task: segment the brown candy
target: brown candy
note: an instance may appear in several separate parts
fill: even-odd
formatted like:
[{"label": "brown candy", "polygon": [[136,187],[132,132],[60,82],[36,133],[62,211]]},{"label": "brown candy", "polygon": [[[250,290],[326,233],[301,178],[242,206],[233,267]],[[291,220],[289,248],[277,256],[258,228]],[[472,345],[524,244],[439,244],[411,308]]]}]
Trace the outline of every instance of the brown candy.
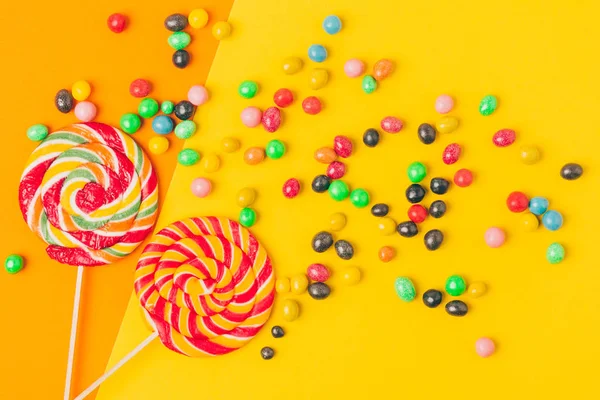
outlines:
[{"label": "brown candy", "polygon": [[245,151],[244,156],[244,160],[247,164],[251,165],[255,165],[258,164],[263,161],[265,156],[265,152],[263,148],[259,147],[250,147]]},{"label": "brown candy", "polygon": [[337,156],[337,155],[334,149],[329,147],[324,147],[317,149],[314,154],[314,159],[322,163],[328,164],[336,160]]}]

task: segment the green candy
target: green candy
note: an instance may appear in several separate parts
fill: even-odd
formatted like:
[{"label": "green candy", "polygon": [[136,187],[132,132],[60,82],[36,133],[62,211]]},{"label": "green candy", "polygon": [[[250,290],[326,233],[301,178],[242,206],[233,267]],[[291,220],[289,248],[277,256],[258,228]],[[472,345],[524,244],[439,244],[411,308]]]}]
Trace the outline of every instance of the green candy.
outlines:
[{"label": "green candy", "polygon": [[45,125],[41,124],[35,124],[28,128],[26,133],[28,138],[33,141],[40,141],[44,139],[48,136],[48,129]]},{"label": "green candy", "polygon": [[369,75],[365,75],[362,81],[362,87],[363,91],[367,94],[371,94],[372,93],[376,90],[377,86],[377,82],[373,76]]},{"label": "green candy", "polygon": [[416,291],[413,282],[409,278],[405,277],[398,277],[395,281],[395,289],[397,294],[403,301],[408,302],[413,301],[416,296]]},{"label": "green candy", "polygon": [[331,198],[337,201],[341,201],[345,199],[349,196],[350,191],[348,185],[344,182],[340,180],[334,180],[330,185],[328,189],[329,194]]},{"label": "green candy", "polygon": [[175,50],[179,50],[183,49],[189,45],[191,41],[191,37],[188,33],[181,31],[175,32],[169,36],[168,40],[168,44]]},{"label": "green candy", "polygon": [[197,163],[200,159],[200,155],[196,150],[190,149],[184,149],[179,152],[178,157],[178,163],[184,166],[191,166]]},{"label": "green candy", "polygon": [[425,165],[420,162],[414,162],[409,165],[409,166],[407,170],[407,174],[410,181],[414,183],[417,183],[421,181],[426,177],[427,171]]},{"label": "green candy", "polygon": [[256,213],[253,209],[246,207],[241,210],[239,216],[239,223],[245,227],[249,228],[250,227],[254,225],[256,221]]},{"label": "green candy", "polygon": [[167,115],[171,114],[174,110],[174,103],[171,101],[164,101],[161,105],[161,110],[163,113]]},{"label": "green candy", "polygon": [[481,101],[479,107],[479,111],[482,116],[488,116],[490,115],[496,110],[497,106],[497,100],[495,96],[491,95],[486,95]]},{"label": "green candy", "polygon": [[548,248],[546,253],[546,257],[549,263],[553,264],[557,264],[563,261],[565,256],[565,250],[563,246],[561,244],[557,243],[552,243]]},{"label": "green candy", "polygon": [[194,121],[190,120],[186,120],[181,122],[175,127],[175,134],[177,138],[182,139],[187,139],[193,136],[196,131],[196,124]]},{"label": "green candy", "polygon": [[369,195],[367,191],[359,188],[352,191],[350,195],[350,200],[353,205],[358,208],[362,208],[366,207],[369,203],[370,199]]},{"label": "green candy", "polygon": [[279,140],[275,139],[268,142],[265,151],[267,157],[271,159],[278,159],[282,157],[285,153],[286,148],[285,147],[284,143]]},{"label": "green candy", "polygon": [[157,114],[159,109],[159,106],[157,101],[151,98],[144,98],[140,103],[138,107],[138,112],[141,117],[146,118],[151,118]]},{"label": "green candy", "polygon": [[120,126],[123,131],[129,134],[133,134],[140,129],[141,123],[140,117],[136,114],[132,113],[127,113],[122,116],[120,120]]},{"label": "green candy", "polygon": [[249,99],[253,98],[256,94],[258,90],[258,86],[256,82],[252,81],[244,81],[239,85],[238,90],[239,95],[244,98]]},{"label": "green candy", "polygon": [[459,296],[465,292],[466,288],[466,282],[461,276],[457,275],[453,275],[448,278],[446,282],[445,289],[448,294],[452,296]]},{"label": "green candy", "polygon": [[5,269],[8,273],[13,274],[15,274],[19,272],[23,269],[24,265],[24,261],[22,256],[14,254],[12,254],[7,257],[5,261]]}]

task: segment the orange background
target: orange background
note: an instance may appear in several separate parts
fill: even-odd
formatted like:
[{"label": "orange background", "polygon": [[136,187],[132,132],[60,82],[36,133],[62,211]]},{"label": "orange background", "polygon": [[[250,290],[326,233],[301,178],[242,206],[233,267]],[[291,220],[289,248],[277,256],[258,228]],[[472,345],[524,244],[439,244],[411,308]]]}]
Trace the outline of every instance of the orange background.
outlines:
[{"label": "orange background", "polygon": [[[0,271],[0,288],[4,301],[0,350],[0,399],[62,399],[65,374],[76,272],[76,268],[62,265],[50,260],[45,253],[45,244],[32,233],[22,219],[18,204],[18,185],[24,164],[35,145],[25,136],[26,128],[37,123],[46,124],[52,130],[76,121],[73,113],[63,115],[54,108],[54,96],[60,88],[70,89],[73,82],[84,78],[92,84],[92,94],[89,99],[98,106],[97,120],[118,126],[120,116],[127,112],[136,112],[139,101],[128,94],[129,83],[136,78],[147,78],[153,83],[152,97],[160,101],[185,99],[190,85],[205,82],[218,43],[209,32],[214,22],[227,19],[233,0],[178,1],[176,7],[167,2],[145,2],[105,0],[97,2],[65,0],[58,2],[28,1],[26,10],[22,2],[2,2],[0,9],[0,41],[2,93],[0,97],[0,123],[3,133],[3,152],[0,162],[2,191],[1,204],[0,256],[2,260],[13,252],[26,257],[26,268],[16,276]],[[133,272],[140,249],[125,260],[112,266],[85,269],[72,392],[75,396],[103,373],[131,293]],[[198,30],[186,29],[193,37],[189,50],[193,60],[185,70],[176,69],[171,62],[172,50],[167,43],[169,32],[163,26],[164,17],[177,12],[186,13],[201,6],[210,14],[209,26]],[[170,134],[171,148],[161,156],[150,155],[159,176],[161,202],[166,193],[176,161],[176,156],[183,143]],[[106,18],[116,11],[129,17],[127,30],[115,35],[106,26]],[[144,148],[153,134],[148,120],[134,137]]]}]

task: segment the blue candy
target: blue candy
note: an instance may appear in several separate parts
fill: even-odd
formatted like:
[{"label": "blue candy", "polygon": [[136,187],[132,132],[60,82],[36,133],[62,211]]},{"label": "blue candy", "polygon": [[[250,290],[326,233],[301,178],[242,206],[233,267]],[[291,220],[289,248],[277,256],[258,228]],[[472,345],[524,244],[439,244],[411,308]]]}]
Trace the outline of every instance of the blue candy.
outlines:
[{"label": "blue candy", "polygon": [[342,23],[339,17],[335,15],[331,15],[326,17],[323,23],[323,28],[325,32],[331,35],[338,33],[341,29],[342,27]]},{"label": "blue candy", "polygon": [[174,124],[172,118],[164,115],[160,115],[155,117],[152,122],[152,128],[155,133],[160,134],[164,134],[162,135],[168,134],[173,131]]},{"label": "blue candy", "polygon": [[534,197],[530,200],[529,204],[529,208],[530,212],[538,216],[544,214],[547,210],[549,205],[549,201],[546,198],[542,197]]},{"label": "blue candy", "polygon": [[544,214],[542,218],[542,222],[546,229],[553,231],[558,230],[562,226],[563,222],[563,218],[561,214],[557,211],[553,210],[549,210]]},{"label": "blue candy", "polygon": [[318,63],[325,61],[327,57],[327,50],[321,45],[311,45],[308,50],[308,56],[311,60],[315,62],[320,62]]}]

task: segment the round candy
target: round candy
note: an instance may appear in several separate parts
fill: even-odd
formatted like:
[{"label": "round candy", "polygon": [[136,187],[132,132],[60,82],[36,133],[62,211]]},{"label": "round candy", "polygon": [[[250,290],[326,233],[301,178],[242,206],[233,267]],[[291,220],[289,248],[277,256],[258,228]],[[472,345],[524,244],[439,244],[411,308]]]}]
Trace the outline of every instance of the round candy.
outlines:
[{"label": "round candy", "polygon": [[317,149],[314,154],[314,159],[322,163],[326,163],[328,164],[336,160],[337,156],[337,155],[334,149],[329,147],[324,147]]},{"label": "round candy", "polygon": [[514,130],[508,129],[503,129],[496,132],[493,137],[493,143],[498,147],[506,147],[510,145],[514,142],[516,138],[516,134]]},{"label": "round candy", "polygon": [[285,299],[283,303],[283,317],[286,321],[290,322],[293,321],[298,318],[298,317],[300,313],[300,309],[298,304],[295,300],[289,299]]},{"label": "round candy", "polygon": [[265,151],[263,148],[257,147],[249,147],[244,153],[244,160],[247,164],[252,165],[256,165],[263,161],[265,156]]},{"label": "round candy", "polygon": [[495,227],[490,227],[485,231],[484,239],[487,245],[492,248],[497,248],[503,245],[505,241],[506,237],[504,232],[501,228]]},{"label": "round candy", "polygon": [[420,162],[413,162],[408,166],[407,170],[407,174],[410,181],[414,183],[417,183],[421,181],[425,178],[427,171],[427,170],[424,164]]},{"label": "round candy", "polygon": [[342,27],[342,23],[339,17],[335,15],[330,15],[325,18],[322,25],[325,32],[331,35],[338,33],[341,29]]},{"label": "round candy", "polygon": [[221,150],[227,153],[232,153],[236,151],[240,148],[240,143],[236,138],[230,137],[226,137],[222,139],[221,144]]},{"label": "round candy", "polygon": [[268,107],[262,115],[261,122],[265,130],[272,133],[276,131],[280,127],[281,123],[281,113],[278,107]]},{"label": "round candy", "polygon": [[151,118],[157,114],[159,109],[159,106],[157,101],[151,98],[144,98],[140,103],[138,107],[138,112],[141,117],[146,118]]},{"label": "round candy", "polygon": [[329,228],[334,231],[338,231],[344,228],[346,224],[346,216],[342,213],[335,213],[330,216],[329,221]]},{"label": "round candy", "polygon": [[82,80],[75,82],[72,86],[71,92],[74,99],[78,101],[82,101],[87,99],[89,96],[91,92],[91,88],[90,84],[86,81],[85,80]]},{"label": "round candy", "polygon": [[278,277],[276,281],[276,292],[279,293],[286,293],[290,291],[291,287],[290,283],[290,279],[286,277]]},{"label": "round candy", "polygon": [[561,214],[557,211],[553,210],[548,210],[542,217],[542,223],[546,229],[551,231],[555,231],[561,228],[563,223],[563,218]]},{"label": "round candy", "polygon": [[529,213],[523,213],[521,216],[520,224],[523,230],[527,232],[531,232],[536,230],[537,229],[539,225],[539,221],[537,217],[532,213],[527,212]]},{"label": "round candy", "polygon": [[422,223],[426,218],[428,214],[428,212],[426,208],[419,204],[414,204],[408,209],[408,213],[407,213],[410,220],[416,223]]},{"label": "round candy", "polygon": [[334,150],[336,154],[343,158],[347,158],[351,155],[353,150],[353,146],[351,141],[347,136],[337,135],[334,139]]},{"label": "round candy", "polygon": [[350,192],[348,185],[344,182],[340,180],[334,180],[329,186],[328,191],[331,198],[337,201],[341,201],[345,199],[349,196]]},{"label": "round candy", "polygon": [[138,98],[142,98],[148,96],[151,90],[151,86],[149,82],[144,79],[137,79],[132,81],[129,88],[129,91],[131,95]]},{"label": "round candy", "polygon": [[248,207],[253,204],[256,198],[256,192],[254,189],[245,187],[247,188],[242,189],[237,193],[237,197],[236,202],[240,207],[245,208],[243,207]]},{"label": "round candy", "polygon": [[182,14],[177,13],[170,15],[165,19],[164,24],[165,28],[172,32],[176,32],[181,31],[187,27],[188,23],[188,19]]},{"label": "round candy", "polygon": [[89,122],[95,119],[97,111],[96,106],[92,103],[87,101],[83,101],[76,104],[74,109],[74,113],[77,119],[83,122]]},{"label": "round candy", "polygon": [[188,22],[191,27],[195,29],[203,28],[208,22],[209,17],[206,10],[199,8],[201,9],[196,9],[192,10],[188,16]]},{"label": "round candy", "polygon": [[177,138],[185,140],[193,136],[196,130],[196,122],[189,120],[185,121],[182,121],[176,125],[174,131]]},{"label": "round candy", "polygon": [[424,237],[424,242],[427,249],[431,251],[437,250],[441,245],[443,241],[444,237],[442,232],[436,229],[427,232]]},{"label": "round candy", "polygon": [[164,153],[168,150],[169,146],[169,142],[167,138],[163,136],[154,136],[154,137],[150,139],[149,144],[148,146],[151,153],[159,155]]},{"label": "round candy", "polygon": [[350,200],[353,205],[358,208],[362,208],[366,207],[369,203],[370,200],[369,195],[367,191],[363,189],[356,189],[351,192],[350,196]]},{"label": "round candy", "polygon": [[331,183],[331,179],[325,175],[317,175],[313,180],[311,184],[312,190],[316,192],[317,193],[323,193],[329,189]]},{"label": "round candy", "polygon": [[202,85],[193,85],[188,91],[187,95],[189,102],[196,106],[199,106],[206,103],[209,99],[209,95],[207,89]]},{"label": "round candy", "polygon": [[378,220],[378,229],[382,235],[390,235],[394,233],[396,229],[396,223],[392,218],[388,217],[383,217]]},{"label": "round candy", "polygon": [[519,213],[524,211],[528,209],[529,204],[529,200],[525,194],[516,190],[515,192],[510,193],[506,201],[508,209],[512,212]]},{"label": "round candy", "polygon": [[24,265],[24,260],[22,256],[15,254],[10,254],[5,260],[4,266],[6,271],[11,274],[15,274],[19,272],[23,269]]},{"label": "round candy", "polygon": [[181,50],[188,46],[191,42],[191,38],[189,34],[185,32],[179,31],[180,32],[175,32],[171,34],[168,38],[168,42],[169,46],[176,50]]},{"label": "round candy", "polygon": [[388,262],[392,260],[395,256],[395,252],[396,253],[394,248],[389,246],[384,246],[379,249],[378,255],[379,259],[383,262]]},{"label": "round candy", "polygon": [[270,347],[266,346],[268,347],[263,347],[261,350],[261,356],[264,360],[268,360],[273,358],[275,354],[274,350]]},{"label": "round candy", "polygon": [[191,166],[196,164],[200,160],[200,156],[198,152],[196,150],[192,149],[183,149],[179,152],[178,157],[178,163],[184,166]]},{"label": "round candy", "polygon": [[244,81],[239,85],[238,90],[238,94],[242,97],[248,99],[249,99],[253,98],[256,94],[258,90],[258,85],[255,81]]},{"label": "round candy", "polygon": [[363,137],[363,142],[366,146],[371,147],[375,147],[379,142],[379,134],[377,130],[372,128],[369,128],[364,132]]},{"label": "round candy", "polygon": [[120,33],[125,29],[126,25],[126,18],[123,14],[115,13],[113,14],[112,14],[108,17],[107,22],[108,27],[112,32],[116,33]]},{"label": "round candy", "polygon": [[529,210],[534,214],[539,216],[544,214],[547,210],[549,206],[549,202],[548,199],[541,197],[534,197],[530,200],[529,205]]},{"label": "round candy", "polygon": [[412,301],[416,296],[416,291],[413,282],[409,278],[405,277],[398,277],[395,281],[395,287],[396,293],[400,299],[406,302]]},{"label": "round candy", "polygon": [[562,262],[565,256],[565,250],[563,246],[561,244],[557,243],[552,243],[548,248],[546,253],[546,257],[549,263],[554,264],[556,264]]},{"label": "round candy", "polygon": [[290,199],[296,197],[298,194],[300,190],[300,184],[298,180],[294,178],[291,178],[286,181],[283,186],[282,191],[285,197]]},{"label": "round candy", "polygon": [[467,288],[468,294],[472,297],[477,298],[483,295],[487,290],[485,283],[481,282],[474,282],[470,284],[469,283],[468,290]]},{"label": "round candy", "polygon": [[440,305],[443,297],[443,296],[442,292],[438,290],[433,289],[429,289],[424,293],[422,298],[425,305],[429,308],[435,308]]},{"label": "round candy", "polygon": [[325,61],[327,57],[327,51],[324,46],[315,44],[314,44],[309,47],[308,51],[308,55],[309,59],[315,62],[320,62],[318,63]]},{"label": "round candy", "polygon": [[26,134],[29,139],[33,141],[40,141],[45,139],[48,135],[48,129],[45,125],[41,124],[35,124],[37,125],[33,125],[28,128]]},{"label": "round candy", "polygon": [[408,201],[413,204],[418,203],[423,200],[423,199],[425,195],[425,190],[421,185],[417,184],[412,184],[406,189],[405,194]]},{"label": "round candy", "polygon": [[308,292],[311,297],[316,300],[322,300],[326,298],[330,295],[331,291],[330,287],[325,283],[321,282],[314,282],[316,283],[311,283],[308,287]]},{"label": "round candy", "polygon": [[482,116],[488,116],[490,115],[496,110],[497,106],[497,100],[495,96],[491,95],[486,95],[481,101],[479,107],[479,111]]},{"label": "round candy", "polygon": [[297,73],[302,67],[303,63],[301,59],[297,57],[288,57],[283,60],[282,68],[284,72],[285,73],[289,75]]},{"label": "round candy", "polygon": [[364,93],[369,94],[373,93],[377,88],[377,82],[373,76],[369,75],[365,75],[363,78],[361,85]]},{"label": "round candy", "polygon": [[71,111],[74,105],[74,101],[73,97],[69,91],[65,89],[60,89],[55,96],[55,105],[58,110],[63,113],[67,113]]},{"label": "round candy", "polygon": [[328,167],[326,172],[328,177],[332,179],[339,179],[343,177],[346,171],[346,168],[344,163],[339,161],[333,161]]},{"label": "round candy", "polygon": [[231,32],[231,26],[228,22],[224,21],[219,21],[213,25],[212,32],[214,38],[218,40],[222,40],[230,36]]},{"label": "round candy", "polygon": [[182,120],[186,120],[191,119],[194,113],[194,106],[190,101],[184,100],[176,104],[174,110],[175,115],[178,119]]},{"label": "round candy", "polygon": [[471,171],[467,169],[459,169],[455,174],[453,179],[455,184],[460,187],[466,187],[470,186],[473,180],[473,176]]},{"label": "round candy", "polygon": [[520,157],[522,162],[527,165],[531,165],[537,163],[541,157],[539,149],[535,146],[527,145],[529,146],[522,146],[520,149]]},{"label": "round candy", "polygon": [[310,279],[317,282],[324,282],[328,280],[330,276],[330,272],[325,265],[316,263],[318,264],[311,264],[307,269],[307,274]]},{"label": "round candy", "polygon": [[239,223],[243,226],[248,228],[253,226],[255,224],[256,220],[256,213],[253,209],[249,208],[246,207],[241,210],[239,216]]},{"label": "round candy", "polygon": [[309,284],[308,279],[305,274],[296,274],[290,278],[291,288],[291,292],[294,294],[301,294],[305,292]]},{"label": "round candy", "polygon": [[285,153],[286,148],[285,147],[284,143],[279,140],[275,139],[268,142],[265,149],[266,155],[268,158],[273,159],[278,159],[282,157]]},{"label": "round candy", "polygon": [[308,114],[313,115],[319,114],[322,109],[322,105],[320,100],[317,97],[313,96],[309,96],[303,100],[302,105],[303,111]]},{"label": "round candy", "polygon": [[347,76],[351,78],[355,78],[364,74],[365,68],[365,63],[358,59],[349,59],[344,65],[344,71]]},{"label": "round candy", "polygon": [[334,247],[337,254],[340,258],[345,260],[349,260],[353,257],[354,253],[354,251],[353,247],[348,241],[344,240],[339,240],[335,242]]},{"label": "round candy", "polygon": [[373,205],[371,209],[371,211],[372,215],[378,217],[382,217],[386,216],[389,212],[389,206],[386,204],[382,203],[378,203],[374,205]]},{"label": "round candy", "polygon": [[430,188],[433,193],[440,195],[447,193],[449,186],[449,181],[445,179],[440,177],[435,177],[437,178],[432,178],[432,179],[430,183]]},{"label": "round candy", "polygon": [[403,126],[403,122],[399,119],[395,117],[389,116],[382,119],[380,125],[382,129],[383,130],[388,133],[397,133],[401,130]]},{"label": "round candy", "polygon": [[583,173],[583,169],[581,165],[579,164],[573,163],[569,163],[564,165],[561,169],[560,174],[563,179],[570,180],[575,180],[581,177]]},{"label": "round candy", "polygon": [[189,63],[191,58],[189,52],[184,49],[179,49],[181,50],[176,50],[173,54],[172,59],[172,63],[173,63],[175,67],[182,69],[186,67]]},{"label": "round candy", "polygon": [[196,197],[203,198],[207,196],[211,192],[212,186],[210,180],[203,178],[197,178],[192,181],[191,188],[192,192]]},{"label": "round candy", "polygon": [[414,222],[410,221],[406,221],[399,224],[398,225],[396,229],[399,234],[404,237],[408,238],[416,236],[418,233],[418,228],[416,224]]},{"label": "round candy", "polygon": [[325,231],[321,231],[315,235],[312,239],[312,248],[315,252],[322,253],[329,249],[334,243],[333,237],[330,233]]},{"label": "round candy", "polygon": [[460,300],[454,300],[449,302],[448,302],[445,307],[446,312],[450,315],[452,316],[456,316],[460,317],[466,315],[468,312],[468,308],[467,304]]},{"label": "round candy", "polygon": [[163,113],[168,115],[169,114],[173,113],[174,109],[174,103],[171,101],[170,101],[166,100],[168,101],[163,101],[161,105],[161,110]]},{"label": "round candy", "polygon": [[445,114],[451,111],[454,106],[454,101],[452,97],[446,94],[442,94],[436,98],[435,105],[435,111],[441,114]]},{"label": "round candy", "polygon": [[281,326],[273,326],[271,330],[272,336],[275,338],[280,338],[284,336],[286,334]]},{"label": "round candy", "polygon": [[448,294],[452,296],[460,296],[465,292],[466,288],[466,284],[465,279],[458,275],[453,275],[448,277],[445,285],[445,289]]},{"label": "round candy", "polygon": [[174,124],[172,118],[168,116],[163,115],[159,115],[154,118],[152,122],[152,128],[155,133],[160,134],[168,134],[173,131]]},{"label": "round candy", "polygon": [[317,90],[324,87],[328,81],[329,75],[327,70],[319,68],[315,68],[311,73],[309,77],[309,87],[314,90]]},{"label": "round candy", "polygon": [[457,118],[450,116],[446,116],[441,118],[436,122],[436,127],[437,131],[442,132],[440,133],[446,134],[450,133],[454,131],[458,128],[459,123]]},{"label": "round candy", "polygon": [[475,346],[476,353],[480,356],[484,358],[491,356],[495,351],[495,345],[493,341],[489,338],[485,337],[481,338],[480,338],[476,341]]},{"label": "round candy", "polygon": [[210,173],[215,172],[219,169],[220,165],[220,161],[219,156],[213,153],[208,153],[202,160],[202,166],[205,172],[206,172]]},{"label": "round candy", "polygon": [[381,59],[376,62],[373,67],[373,76],[377,81],[381,81],[388,77],[393,71],[393,62],[388,59]]},{"label": "round candy", "polygon": [[293,94],[290,90],[286,88],[283,88],[276,91],[273,98],[275,104],[279,107],[283,108],[287,107],[293,103],[294,98]]},{"label": "round candy", "polygon": [[453,144],[450,144],[444,149],[442,158],[443,162],[447,165],[451,165],[455,163],[459,160],[461,153],[461,149],[460,145],[456,143],[451,143]]},{"label": "round candy", "polygon": [[241,120],[244,125],[251,128],[258,126],[260,124],[262,117],[262,111],[256,107],[246,107],[241,113]]},{"label": "round candy", "polygon": [[431,144],[435,141],[436,137],[436,133],[435,128],[431,125],[427,123],[422,123],[418,128],[418,135],[419,139],[422,143],[427,145]]},{"label": "round candy", "polygon": [[430,206],[429,210],[429,214],[434,218],[441,218],[446,212],[447,207],[445,202],[441,200],[435,200]]},{"label": "round candy", "polygon": [[359,269],[356,267],[347,267],[343,270],[342,275],[342,279],[346,285],[353,285],[359,282],[361,278],[361,274]]}]

